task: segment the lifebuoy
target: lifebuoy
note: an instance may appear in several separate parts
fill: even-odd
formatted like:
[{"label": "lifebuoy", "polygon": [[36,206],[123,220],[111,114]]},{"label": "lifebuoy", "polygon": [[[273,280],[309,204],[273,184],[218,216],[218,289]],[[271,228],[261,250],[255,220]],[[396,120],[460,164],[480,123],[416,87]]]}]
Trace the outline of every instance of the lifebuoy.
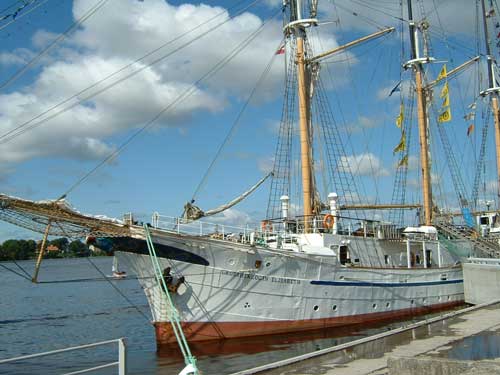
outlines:
[{"label": "lifebuoy", "polygon": [[261,228],[262,232],[272,232],[273,228],[272,223],[268,220],[263,220],[261,223]]},{"label": "lifebuoy", "polygon": [[335,218],[333,215],[329,214],[326,214],[323,221],[323,226],[328,229],[332,229],[335,222]]}]

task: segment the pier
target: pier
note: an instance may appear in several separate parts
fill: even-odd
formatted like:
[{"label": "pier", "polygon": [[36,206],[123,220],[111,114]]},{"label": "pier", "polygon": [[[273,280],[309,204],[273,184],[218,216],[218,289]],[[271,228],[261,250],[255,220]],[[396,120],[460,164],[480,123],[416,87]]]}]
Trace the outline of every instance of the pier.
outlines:
[{"label": "pier", "polygon": [[500,300],[495,301],[447,313],[419,322],[340,345],[231,374],[237,375],[264,374],[268,375],[309,374],[341,375],[364,374],[380,375],[385,374],[393,375],[440,374],[484,374],[500,373],[500,361],[491,359],[496,352],[500,352]]}]

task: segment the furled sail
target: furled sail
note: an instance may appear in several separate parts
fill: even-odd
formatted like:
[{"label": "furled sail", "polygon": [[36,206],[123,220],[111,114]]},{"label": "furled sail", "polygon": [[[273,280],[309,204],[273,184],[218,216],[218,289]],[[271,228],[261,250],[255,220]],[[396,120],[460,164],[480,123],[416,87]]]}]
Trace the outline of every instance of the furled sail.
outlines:
[{"label": "furled sail", "polygon": [[206,211],[201,210],[201,209],[193,204],[193,202],[187,202],[184,207],[183,220],[186,221],[192,221],[202,218],[200,217],[211,216],[217,214],[226,210],[232,207],[240,202],[253,192],[269,177],[274,174],[271,172],[265,176],[247,191],[242,194],[229,202],[214,209]]},{"label": "furled sail", "polygon": [[73,238],[82,238],[88,236],[104,237],[123,236],[130,236],[130,227],[120,220],[109,218],[102,216],[95,216],[81,213],[73,208],[65,199],[53,200],[33,201],[0,194],[0,219],[13,224],[36,232],[43,233],[48,229],[48,235],[63,236]]}]

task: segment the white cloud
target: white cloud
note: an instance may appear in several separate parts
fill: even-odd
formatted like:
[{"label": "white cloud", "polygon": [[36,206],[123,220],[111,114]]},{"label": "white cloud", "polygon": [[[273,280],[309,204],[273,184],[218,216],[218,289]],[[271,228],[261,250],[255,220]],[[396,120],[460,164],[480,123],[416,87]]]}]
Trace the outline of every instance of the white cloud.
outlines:
[{"label": "white cloud", "polygon": [[341,163],[349,165],[351,170],[354,175],[367,176],[386,176],[390,175],[389,171],[384,167],[382,161],[378,157],[371,153],[361,153],[363,154],[342,157]]},{"label": "white cloud", "polygon": [[266,174],[272,171],[274,166],[274,157],[266,157],[264,158],[260,158],[257,160],[257,164],[259,171]]},{"label": "white cloud", "polygon": [[363,116],[359,116],[356,122],[349,124],[346,125],[346,131],[350,134],[354,134],[359,133],[365,129],[370,129],[375,128],[379,126],[379,123],[377,119],[370,117]]},{"label": "white cloud", "polygon": [[[149,0],[145,2],[124,0],[106,4],[74,33],[42,59],[40,70],[30,84],[16,91],[0,95],[0,136],[12,130],[126,65],[148,52],[203,23],[208,22],[192,33],[178,40],[124,71],[67,103],[73,107],[5,144],[0,144],[0,162],[8,165],[39,157],[54,156],[83,160],[102,159],[117,147],[108,141],[110,136],[140,127],[174,100],[249,35],[263,25],[264,20],[248,11],[232,19],[224,8],[202,4],[171,5],[162,0]],[[280,21],[270,21],[269,25],[216,75],[194,88],[194,94],[164,114],[155,126],[176,126],[181,131],[190,118],[198,112],[214,112],[222,110],[230,103],[229,96],[246,97],[282,39],[282,26]],[[33,51],[23,48],[0,54],[0,64],[23,64],[33,57],[36,51],[48,45],[57,36],[48,30],[38,30],[32,37]],[[260,100],[275,98],[283,82],[283,56],[274,56],[276,60],[259,92]],[[329,30],[315,37],[310,41],[322,49],[329,49],[338,45],[335,35]],[[90,6],[87,0],[73,0],[73,18],[80,19]],[[197,39],[194,43],[152,66],[146,65],[175,50],[193,38]],[[142,72],[118,84],[109,90],[99,93],[108,84],[119,81],[131,72],[143,68]],[[272,166],[269,161],[261,161],[259,167],[267,172]],[[209,33],[210,28],[223,20],[228,20],[223,26]],[[356,58],[351,53],[351,65]],[[340,63],[333,69],[343,69]],[[52,112],[39,119],[51,116]]]},{"label": "white cloud", "polygon": [[219,223],[221,224],[235,226],[240,226],[244,227],[247,224],[251,224],[257,222],[251,216],[244,212],[231,208],[219,214],[207,219],[207,222]]}]

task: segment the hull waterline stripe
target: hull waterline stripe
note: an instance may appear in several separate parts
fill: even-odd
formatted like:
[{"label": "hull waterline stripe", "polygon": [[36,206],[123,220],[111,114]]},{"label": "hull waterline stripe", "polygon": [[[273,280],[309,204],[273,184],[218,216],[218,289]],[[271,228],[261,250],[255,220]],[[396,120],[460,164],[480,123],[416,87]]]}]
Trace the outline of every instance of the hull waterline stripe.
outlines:
[{"label": "hull waterline stripe", "polygon": [[455,280],[443,280],[437,281],[415,282],[390,283],[376,282],[354,281],[328,281],[314,280],[310,282],[312,285],[345,286],[355,286],[378,287],[404,287],[427,286],[438,285],[463,283],[463,279],[457,279]]}]

